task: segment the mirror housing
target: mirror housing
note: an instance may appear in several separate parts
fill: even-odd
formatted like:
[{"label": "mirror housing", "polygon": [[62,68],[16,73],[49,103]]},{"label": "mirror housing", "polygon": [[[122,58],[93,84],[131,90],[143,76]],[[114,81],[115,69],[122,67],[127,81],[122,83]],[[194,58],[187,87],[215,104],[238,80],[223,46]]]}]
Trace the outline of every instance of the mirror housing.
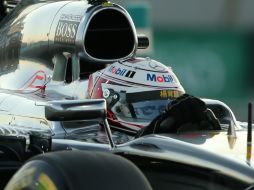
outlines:
[{"label": "mirror housing", "polygon": [[107,110],[106,104],[106,100],[104,99],[96,99],[90,100],[86,99],[84,100],[70,100],[50,101],[48,102],[45,107],[45,116],[47,120],[52,121],[64,121],[85,120],[91,120],[98,119],[103,120],[104,125],[108,138],[110,146],[113,150],[116,146],[113,140],[109,124],[108,124],[106,116]]},{"label": "mirror housing", "polygon": [[52,101],[48,102],[46,106],[45,107],[45,116],[47,120],[52,121],[64,121],[79,120],[100,119],[105,119],[106,117],[106,101],[103,99],[98,99],[94,100],[66,100]]}]

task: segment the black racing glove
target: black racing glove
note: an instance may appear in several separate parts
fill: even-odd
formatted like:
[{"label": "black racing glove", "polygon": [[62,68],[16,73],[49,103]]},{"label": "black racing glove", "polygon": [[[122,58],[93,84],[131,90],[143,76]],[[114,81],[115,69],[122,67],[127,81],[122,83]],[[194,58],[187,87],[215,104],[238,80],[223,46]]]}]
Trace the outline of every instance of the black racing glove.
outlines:
[{"label": "black racing glove", "polygon": [[184,94],[170,103],[164,113],[158,116],[146,127],[142,129],[137,133],[136,137],[144,136],[145,135],[155,133],[175,133],[183,131],[211,130],[219,130],[221,129],[219,121],[211,110],[207,108],[206,104],[200,99],[196,97],[186,94]]}]

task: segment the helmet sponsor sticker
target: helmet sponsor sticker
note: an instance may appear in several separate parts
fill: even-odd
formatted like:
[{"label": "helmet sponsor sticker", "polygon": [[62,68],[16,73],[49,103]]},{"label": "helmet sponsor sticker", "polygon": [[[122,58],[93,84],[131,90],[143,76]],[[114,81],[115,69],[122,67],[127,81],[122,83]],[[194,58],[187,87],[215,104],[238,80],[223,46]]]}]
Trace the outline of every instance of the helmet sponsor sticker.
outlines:
[{"label": "helmet sponsor sticker", "polygon": [[160,93],[160,97],[164,99],[165,98],[176,98],[180,97],[183,93],[183,92],[175,90],[161,90]]},{"label": "helmet sponsor sticker", "polygon": [[[131,92],[127,92],[126,95],[126,101],[129,103],[139,102],[142,101],[159,100],[166,99],[175,99],[179,97],[184,94],[184,93],[178,90],[166,89],[168,90],[153,90],[149,91]],[[149,96],[146,95],[149,94]]]},{"label": "helmet sponsor sticker", "polygon": [[147,81],[149,81],[161,83],[170,83],[174,82],[174,80],[172,76],[168,74],[161,74],[163,75],[153,74],[147,73]]},{"label": "helmet sponsor sticker", "polygon": [[171,69],[167,67],[165,67],[165,71],[158,71],[154,69],[152,71],[148,64],[144,65],[142,65],[146,62],[142,61],[137,63],[132,64],[134,63],[123,62],[116,62],[111,65],[110,65],[104,69],[102,77],[106,80],[116,84],[119,84],[127,86],[138,87],[143,87],[147,89],[152,89],[150,88],[163,90],[164,89],[177,89],[181,91],[185,91],[184,90],[181,85],[177,78]]},{"label": "helmet sponsor sticker", "polygon": [[122,68],[114,66],[110,66],[108,70],[108,72],[109,72],[111,73],[119,76],[123,76],[129,78],[133,78],[136,73],[137,72],[133,71]]}]

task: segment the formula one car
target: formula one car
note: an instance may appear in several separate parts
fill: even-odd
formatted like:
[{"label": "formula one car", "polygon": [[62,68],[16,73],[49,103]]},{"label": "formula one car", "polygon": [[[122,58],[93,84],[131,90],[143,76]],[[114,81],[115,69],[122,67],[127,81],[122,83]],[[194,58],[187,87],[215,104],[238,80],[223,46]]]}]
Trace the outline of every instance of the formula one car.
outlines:
[{"label": "formula one car", "polygon": [[[72,118],[79,120],[81,115],[88,115],[92,119],[102,119],[105,123],[105,129],[109,144],[85,142],[63,139],[50,139],[42,133],[33,135],[28,149],[23,139],[1,139],[1,142],[13,149],[0,149],[9,156],[1,162],[1,172],[11,176],[20,166],[25,159],[41,152],[51,151],[51,153],[42,154],[31,158],[14,176],[9,182],[5,189],[35,189],[39,188],[44,189],[100,189],[103,187],[107,189],[160,189],[160,190],[172,188],[197,190],[202,189],[253,189],[254,177],[254,172],[249,154],[243,158],[245,152],[244,147],[243,137],[245,136],[244,131],[239,131],[236,136],[224,130],[211,132],[207,131],[200,131],[177,134],[156,134],[148,135],[117,145],[111,133],[110,127],[107,123],[106,110],[106,101],[102,99],[98,100],[88,101],[84,109],[84,102],[74,102],[78,105],[73,111]],[[61,120],[68,119],[70,115],[70,110],[66,101],[59,101],[47,106],[48,120]],[[14,152],[14,147],[19,151]],[[216,140],[219,146],[215,146]],[[96,183],[94,179],[101,181]],[[131,165],[126,159],[132,162]],[[116,182],[111,181],[116,178]]]},{"label": "formula one car", "polygon": [[[142,35],[137,35],[132,19],[124,8],[108,1],[59,1],[21,0],[14,9],[4,16],[0,26],[0,131],[2,135],[0,139],[0,157],[1,187],[4,187],[9,178],[30,158],[34,159],[25,164],[7,185],[6,189],[32,189],[39,184],[45,189],[72,189],[83,187],[79,180],[85,167],[89,175],[93,171],[98,173],[99,157],[116,160],[112,153],[128,159],[138,167],[148,180],[147,188],[160,189],[172,188],[187,189],[251,189],[254,182],[254,171],[251,165],[251,148],[244,145],[247,138],[247,129],[246,124],[237,122],[231,109],[220,101],[203,99],[207,107],[213,111],[221,123],[221,129],[208,131],[184,131],[180,133],[151,134],[137,138],[133,137],[137,130],[148,124],[152,119],[161,114],[161,110],[174,99],[182,96],[185,92],[177,78],[171,69],[151,59],[135,57],[137,49],[147,47],[149,43],[148,39]],[[99,153],[92,159],[86,151],[107,152],[110,156]],[[58,170],[65,170],[68,175],[62,176]],[[88,175],[84,183],[87,184],[93,177]],[[53,152],[38,157],[33,156],[46,152]],[[61,163],[59,159],[66,158],[66,163]],[[84,151],[84,153],[75,153],[75,149]],[[114,166],[108,163],[107,167],[113,170]],[[150,105],[145,104],[143,100],[149,101]],[[98,161],[90,163],[89,159]],[[102,178],[108,179],[106,173]],[[64,149],[63,153],[55,153]],[[58,184],[66,181],[66,185]],[[89,170],[85,163],[91,166]],[[113,183],[109,187],[113,188]]]}]

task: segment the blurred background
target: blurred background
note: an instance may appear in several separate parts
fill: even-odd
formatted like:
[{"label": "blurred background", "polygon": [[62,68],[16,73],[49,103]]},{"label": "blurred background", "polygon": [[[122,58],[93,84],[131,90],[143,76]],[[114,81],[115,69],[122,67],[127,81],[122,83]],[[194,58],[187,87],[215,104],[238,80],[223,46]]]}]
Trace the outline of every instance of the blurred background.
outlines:
[{"label": "blurred background", "polygon": [[247,121],[247,106],[248,102],[254,103],[254,64],[254,13],[253,9],[254,5],[254,0],[144,0],[140,1],[122,0],[114,0],[113,2],[120,4],[128,10],[134,21],[139,33],[146,33],[150,38],[151,45],[148,50],[139,52],[139,55],[148,56],[169,66],[172,67],[185,89],[187,93],[203,98],[219,99],[232,108],[238,120],[243,121]]}]

